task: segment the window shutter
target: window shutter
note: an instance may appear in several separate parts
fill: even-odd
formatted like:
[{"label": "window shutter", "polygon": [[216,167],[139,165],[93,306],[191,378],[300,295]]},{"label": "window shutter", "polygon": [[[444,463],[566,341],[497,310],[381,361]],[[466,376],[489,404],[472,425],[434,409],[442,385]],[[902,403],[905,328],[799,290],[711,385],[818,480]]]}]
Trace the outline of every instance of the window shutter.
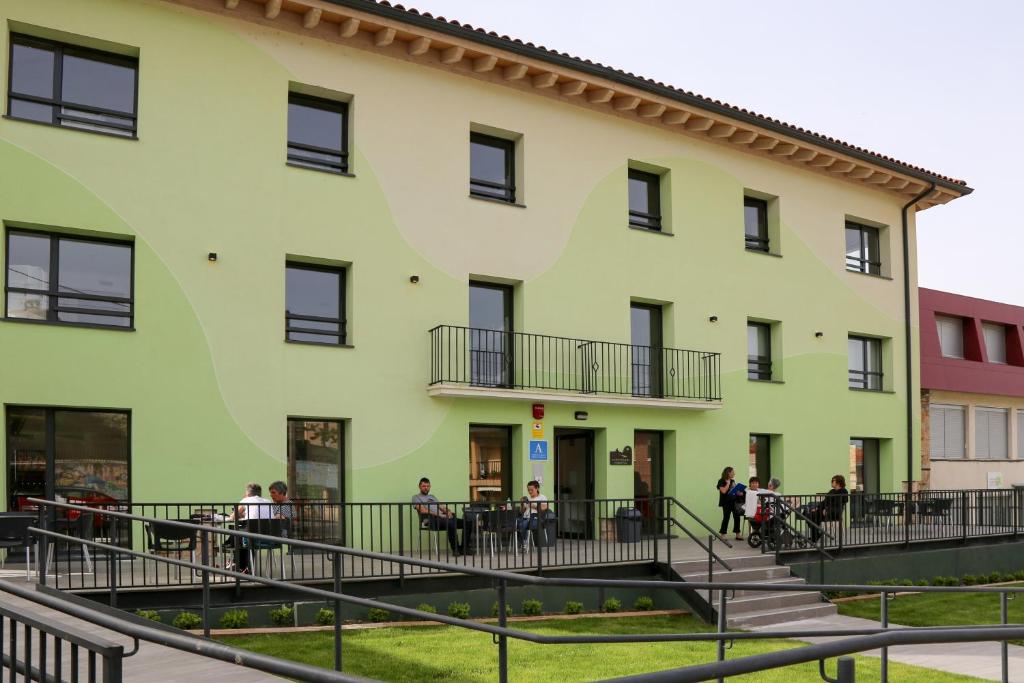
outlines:
[{"label": "window shutter", "polygon": [[1018,408],[1016,412],[1017,416],[1017,429],[1018,449],[1017,458],[1024,460],[1024,409]]},{"label": "window shutter", "polygon": [[975,454],[978,459],[986,459],[990,457],[988,418],[988,413],[985,409],[979,408],[975,408],[975,435],[976,447]]},{"label": "window shutter", "polygon": [[1008,457],[1008,430],[1007,409],[992,409],[989,414],[989,436],[990,458],[1004,459]]},{"label": "window shutter", "polygon": [[929,410],[930,430],[930,457],[934,459],[946,458],[945,428],[946,416],[946,408],[943,406],[931,405]]},{"label": "window shutter", "polygon": [[965,419],[965,408],[960,406],[945,406],[945,429],[944,440],[946,457],[955,458],[966,458]]},{"label": "window shutter", "polygon": [[940,341],[941,352],[943,356],[954,358],[964,358],[963,341],[963,323],[961,319],[940,316],[936,316],[936,320]]},{"label": "window shutter", "polygon": [[988,360],[993,363],[1006,364],[1006,330],[1004,326],[1000,324],[988,323],[983,323],[982,327]]}]

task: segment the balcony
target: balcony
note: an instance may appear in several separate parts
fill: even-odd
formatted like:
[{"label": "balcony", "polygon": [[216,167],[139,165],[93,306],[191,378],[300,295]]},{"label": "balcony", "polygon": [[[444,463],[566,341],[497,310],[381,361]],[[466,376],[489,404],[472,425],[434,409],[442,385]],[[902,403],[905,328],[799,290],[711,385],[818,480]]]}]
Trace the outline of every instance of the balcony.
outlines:
[{"label": "balcony", "polygon": [[431,329],[431,371],[428,393],[432,396],[497,398],[519,400],[662,407],[696,410],[721,408],[720,353],[634,345],[622,343],[442,325]]}]

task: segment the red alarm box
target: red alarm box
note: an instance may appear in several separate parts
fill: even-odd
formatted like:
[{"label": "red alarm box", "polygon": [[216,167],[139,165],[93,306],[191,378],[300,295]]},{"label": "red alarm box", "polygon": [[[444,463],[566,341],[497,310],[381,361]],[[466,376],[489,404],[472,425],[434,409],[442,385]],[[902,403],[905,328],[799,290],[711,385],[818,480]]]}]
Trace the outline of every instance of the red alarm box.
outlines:
[{"label": "red alarm box", "polygon": [[532,415],[534,420],[540,420],[544,418],[545,406],[542,404],[537,403],[532,405]]}]

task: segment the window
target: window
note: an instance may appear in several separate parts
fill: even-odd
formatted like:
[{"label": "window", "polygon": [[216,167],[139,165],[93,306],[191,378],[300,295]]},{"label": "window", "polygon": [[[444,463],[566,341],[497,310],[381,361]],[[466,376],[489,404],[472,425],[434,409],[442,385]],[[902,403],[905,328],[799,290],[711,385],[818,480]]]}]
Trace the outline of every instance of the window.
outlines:
[{"label": "window", "polygon": [[121,243],[46,233],[11,230],[7,233],[6,300],[6,318],[109,327],[131,328],[133,324],[133,244]]},{"label": "window", "polygon": [[930,404],[929,409],[930,435],[930,457],[933,459],[966,458],[965,417],[965,406]]},{"label": "window", "polygon": [[514,204],[516,200],[515,175],[515,141],[490,136],[481,133],[471,132],[470,137],[470,196],[494,199]]},{"label": "window", "polygon": [[1016,410],[1017,420],[1017,440],[1018,450],[1017,455],[1018,459],[1024,460],[1024,408],[1019,408]]},{"label": "window", "polygon": [[749,475],[758,477],[761,487],[766,488],[771,476],[771,436],[766,434],[749,434]]},{"label": "window", "polygon": [[872,338],[849,336],[848,343],[849,387],[853,389],[862,389],[876,391],[881,391],[883,377],[881,347],[881,340]]},{"label": "window", "polygon": [[767,323],[748,322],[747,328],[748,346],[748,379],[755,380],[772,380],[771,332],[771,326]]},{"label": "window", "polygon": [[768,201],[751,197],[744,197],[745,248],[749,250],[769,253],[768,215]]},{"label": "window", "polygon": [[[857,491],[869,494],[878,494],[880,490],[880,445],[878,439],[870,438],[851,438],[849,442],[851,470],[848,485],[850,491]],[[860,518],[859,509],[850,513]]]},{"label": "window", "polygon": [[348,104],[294,93],[290,93],[288,103],[288,130],[287,163],[297,166],[336,173],[347,173],[349,168],[348,157]]},{"label": "window", "polygon": [[662,346],[663,341],[662,310],[661,306],[632,303],[631,308],[631,336],[633,396],[662,397],[662,375],[661,371],[663,351]]},{"label": "window", "polygon": [[345,318],[345,269],[287,262],[286,267],[286,341],[338,345],[346,345],[347,331],[347,322]]},{"label": "window", "polygon": [[999,408],[989,408],[977,407],[975,411],[975,456],[979,459],[1008,459],[1008,410]]},{"label": "window", "polygon": [[12,34],[8,115],[13,118],[126,137],[136,137],[137,59],[20,35]]},{"label": "window", "polygon": [[846,227],[846,270],[876,275],[881,275],[881,261],[878,229],[853,222],[847,220]]},{"label": "window", "polygon": [[110,503],[129,500],[130,416],[125,412],[9,406],[6,413],[8,511],[32,509],[27,499],[33,497],[54,499],[55,494],[79,504]]},{"label": "window", "polygon": [[470,282],[469,293],[469,305],[471,380],[475,385],[501,387],[510,386],[513,375],[513,349],[514,343],[513,320],[513,288],[505,285],[480,282]]},{"label": "window", "polygon": [[628,182],[629,226],[657,231],[662,230],[662,222],[660,192],[660,177],[655,174],[629,168],[628,175]]},{"label": "window", "polygon": [[1006,364],[1006,329],[1004,325],[993,323],[983,323],[982,326],[986,349],[988,361],[992,363],[1002,364]]},{"label": "window", "polygon": [[936,316],[936,323],[939,336],[941,352],[944,357],[964,359],[964,347],[963,320],[959,318],[940,316]]},{"label": "window", "polygon": [[659,532],[664,529],[664,524],[659,518],[659,502],[655,500],[664,496],[664,435],[661,431],[637,430],[634,433],[633,458],[634,471],[633,480],[633,491],[634,505],[643,515],[643,531],[648,534]]},{"label": "window", "polygon": [[500,503],[511,497],[512,427],[471,425],[469,443],[469,489],[471,502]]}]

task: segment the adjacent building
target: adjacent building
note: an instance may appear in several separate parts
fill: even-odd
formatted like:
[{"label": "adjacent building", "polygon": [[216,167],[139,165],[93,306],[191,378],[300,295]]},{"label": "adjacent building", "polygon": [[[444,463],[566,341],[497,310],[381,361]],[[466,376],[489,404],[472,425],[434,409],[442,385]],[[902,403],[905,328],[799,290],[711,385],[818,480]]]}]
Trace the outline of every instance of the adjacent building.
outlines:
[{"label": "adjacent building", "polygon": [[921,345],[922,483],[932,489],[1008,488],[1015,484],[1024,484],[1024,307],[920,288]]},{"label": "adjacent building", "polygon": [[9,509],[36,494],[142,501],[235,500],[246,481],[288,480],[294,497],[339,502],[408,500],[423,475],[442,499],[487,501],[518,497],[533,477],[548,494],[568,498],[676,496],[709,517],[716,512],[715,482],[724,466],[781,478],[788,492],[821,492],[836,472],[860,477],[862,489],[898,490],[919,474],[915,213],[970,193],[965,183],[759,114],[538,46],[397,6],[365,0],[6,0],[0,8],[5,115],[0,122],[0,219],[3,223],[4,311],[0,322],[3,484]]}]

